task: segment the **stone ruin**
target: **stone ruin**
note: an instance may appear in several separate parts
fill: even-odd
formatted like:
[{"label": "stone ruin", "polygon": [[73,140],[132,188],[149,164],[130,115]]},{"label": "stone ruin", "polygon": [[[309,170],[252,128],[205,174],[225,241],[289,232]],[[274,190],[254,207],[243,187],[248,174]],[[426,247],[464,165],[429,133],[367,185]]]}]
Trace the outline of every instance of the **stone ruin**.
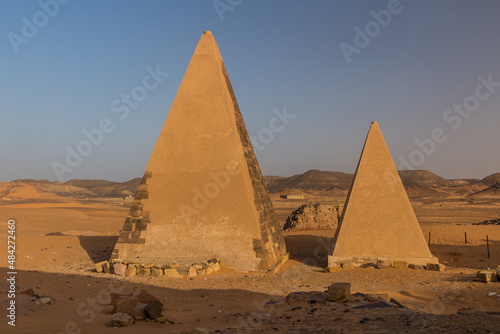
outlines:
[{"label": "stone ruin", "polygon": [[285,231],[314,230],[331,230],[335,231],[337,229],[338,221],[338,208],[332,205],[322,204],[304,204],[294,211],[291,214],[287,219],[283,227],[284,232]]}]

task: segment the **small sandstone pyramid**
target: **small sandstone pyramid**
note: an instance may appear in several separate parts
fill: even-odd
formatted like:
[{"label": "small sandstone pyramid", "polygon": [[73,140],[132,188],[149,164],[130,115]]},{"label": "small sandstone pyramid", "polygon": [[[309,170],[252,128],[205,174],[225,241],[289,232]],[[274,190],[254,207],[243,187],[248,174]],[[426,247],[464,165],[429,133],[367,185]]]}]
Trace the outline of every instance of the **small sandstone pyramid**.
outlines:
[{"label": "small sandstone pyramid", "polygon": [[157,263],[174,261],[190,263],[203,261],[215,257],[220,258],[225,265],[240,270],[256,271],[273,269],[281,263],[286,254],[285,243],[265,184],[217,45],[211,32],[207,31],[202,35],[191,60],[151,156],[143,178],[122,229],[111,258],[136,260],[142,263],[152,262]]},{"label": "small sandstone pyramid", "polygon": [[427,245],[412,207],[377,122],[372,122],[343,211],[333,242],[333,251],[328,260],[328,266],[334,266],[348,261],[358,265],[365,263],[375,263],[379,260],[386,261],[404,261],[415,264],[438,263],[437,258],[432,255]]}]

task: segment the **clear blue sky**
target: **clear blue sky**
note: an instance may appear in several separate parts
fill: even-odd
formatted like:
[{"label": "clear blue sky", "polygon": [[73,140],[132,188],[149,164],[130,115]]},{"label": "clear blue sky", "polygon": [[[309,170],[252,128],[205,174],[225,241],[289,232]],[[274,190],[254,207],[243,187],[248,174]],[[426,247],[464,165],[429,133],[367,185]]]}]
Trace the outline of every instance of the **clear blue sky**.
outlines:
[{"label": "clear blue sky", "polygon": [[[370,122],[377,119],[397,165],[405,158],[417,169],[426,169],[448,178],[481,178],[500,170],[500,86],[483,87],[478,77],[500,83],[500,1],[471,1],[395,1],[292,1],[220,0],[227,10],[218,14],[213,1],[138,1],[131,0],[75,1],[60,5],[57,12],[53,0],[30,1],[2,0],[0,6],[0,104],[2,119],[0,126],[0,181],[27,178],[57,180],[52,165],[54,161],[65,164],[66,146],[74,148],[85,138],[81,131],[97,128],[101,119],[110,119],[114,128],[72,171],[64,174],[64,182],[75,177],[124,181],[142,175],[176,92],[201,34],[207,29],[213,32],[224,60],[250,135],[255,137],[271,123],[274,108],[297,116],[256,154],[264,174],[289,176],[313,169],[354,172]],[[148,66],[153,68],[169,73],[122,121],[111,107],[112,102],[141,84]],[[340,45],[355,47],[359,46],[348,63]],[[456,105],[464,104],[465,99],[471,112],[446,111]],[[355,26],[365,34],[369,28],[369,42],[356,35]],[[392,9],[390,20],[382,14],[377,22],[371,12],[386,13]],[[417,147],[415,139],[428,144],[423,149]],[[436,128],[437,141],[431,137]],[[39,31],[29,30],[31,24]]]}]

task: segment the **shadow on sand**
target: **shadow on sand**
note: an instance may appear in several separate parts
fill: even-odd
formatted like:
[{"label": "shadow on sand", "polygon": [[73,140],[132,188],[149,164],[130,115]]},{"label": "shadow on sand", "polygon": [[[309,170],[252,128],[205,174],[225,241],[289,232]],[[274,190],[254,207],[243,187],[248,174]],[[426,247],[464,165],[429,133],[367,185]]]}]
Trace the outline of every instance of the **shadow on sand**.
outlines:
[{"label": "shadow on sand", "polygon": [[114,247],[117,241],[118,237],[114,236],[79,236],[79,242],[82,247],[88,254],[91,260],[95,263],[102,261],[109,260]]}]

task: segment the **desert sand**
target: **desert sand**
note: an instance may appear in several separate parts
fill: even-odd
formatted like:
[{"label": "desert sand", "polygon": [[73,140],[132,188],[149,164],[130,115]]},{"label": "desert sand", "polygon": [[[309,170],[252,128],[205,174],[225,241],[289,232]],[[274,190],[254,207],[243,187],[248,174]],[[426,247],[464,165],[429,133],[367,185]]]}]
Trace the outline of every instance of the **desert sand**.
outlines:
[{"label": "desert sand", "polygon": [[[461,186],[424,188],[420,187],[406,187],[426,240],[431,233],[431,251],[447,268],[442,272],[406,269],[357,268],[325,273],[323,269],[327,262],[326,244],[333,236],[334,230],[285,232],[287,249],[291,254],[290,259],[276,275],[237,272],[226,267],[214,274],[190,279],[127,277],[95,273],[95,263],[109,258],[132,200],[114,197],[92,198],[63,197],[49,192],[42,197],[27,186],[26,191],[19,187],[16,194],[0,201],[0,239],[3,245],[7,237],[7,219],[14,218],[17,224],[17,292],[32,288],[37,295],[51,297],[52,303],[36,304],[29,296],[17,294],[18,312],[16,333],[70,333],[80,329],[82,333],[135,332],[206,332],[210,329],[229,332],[288,333],[339,332],[371,332],[382,333],[410,331],[445,332],[488,332],[498,328],[500,316],[500,296],[487,296],[492,292],[500,293],[500,283],[484,283],[475,281],[475,274],[479,269],[494,268],[500,263],[500,226],[471,224],[499,217],[500,197],[485,197],[467,200],[468,193],[488,186],[473,184],[466,189]],[[152,322],[138,322],[129,328],[111,329],[111,305],[107,305],[110,290],[124,290],[139,293],[143,288],[153,294],[165,304],[164,313],[173,324],[160,324]],[[355,308],[364,305],[362,299],[344,304],[327,304],[325,289],[334,282],[351,282],[351,293],[387,294],[413,311],[391,308],[371,309]],[[304,203],[326,203],[337,205],[344,200],[347,189],[336,188],[328,190],[287,190],[307,194],[303,200],[285,200],[279,198],[280,192],[272,192],[271,196],[280,224],[284,224],[288,214]],[[0,284],[2,303],[6,300],[7,283],[4,278]],[[459,309],[472,308],[472,314],[456,314]],[[13,332],[4,320],[1,325],[2,331]],[[490,241],[490,259],[486,252],[486,234]],[[0,258],[6,259],[6,247],[1,247]],[[463,242],[466,231],[468,243]]]}]

